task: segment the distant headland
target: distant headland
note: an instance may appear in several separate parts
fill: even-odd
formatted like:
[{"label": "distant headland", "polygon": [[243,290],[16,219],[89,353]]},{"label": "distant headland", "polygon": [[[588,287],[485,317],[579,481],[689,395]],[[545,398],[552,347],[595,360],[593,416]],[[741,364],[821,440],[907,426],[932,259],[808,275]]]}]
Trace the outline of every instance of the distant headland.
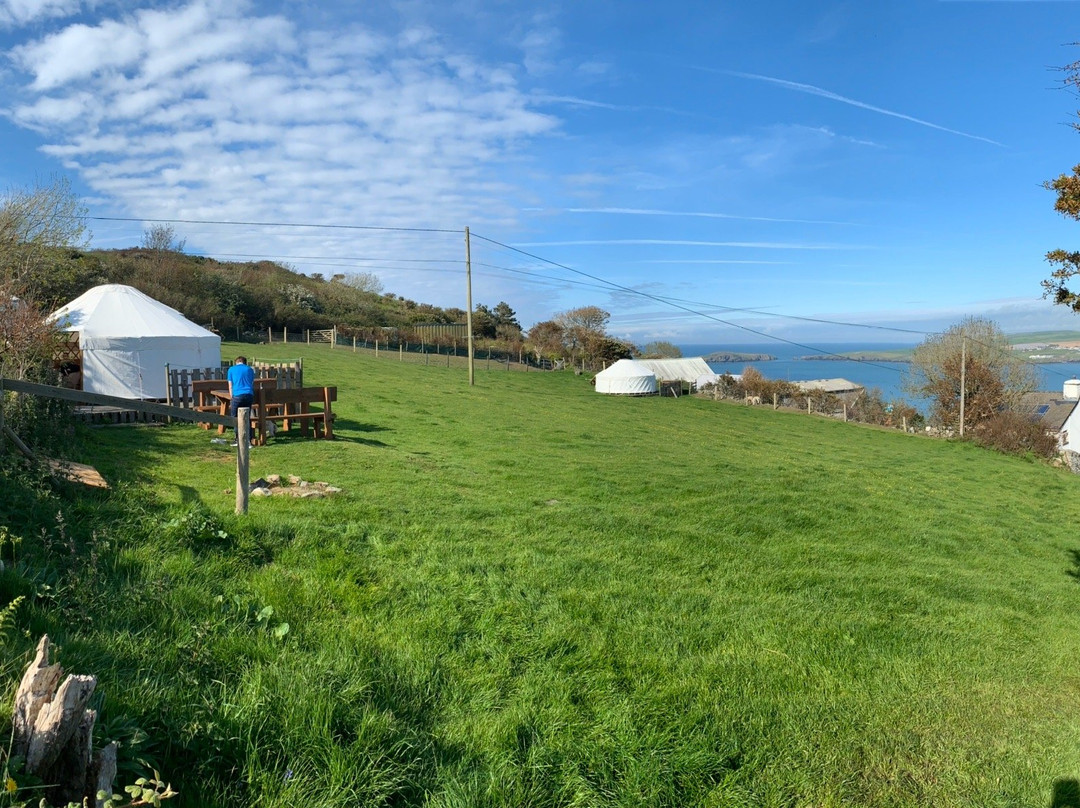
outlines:
[{"label": "distant headland", "polygon": [[796,357],[801,360],[812,360],[819,361],[826,360],[849,361],[883,361],[903,363],[910,363],[912,350],[884,351],[865,351],[847,352],[839,354],[811,355]]},{"label": "distant headland", "polygon": [[713,352],[703,357],[706,362],[714,362],[718,363],[727,362],[735,362],[768,361],[775,360],[776,356],[770,354],[760,353],[717,352],[716,352]]}]

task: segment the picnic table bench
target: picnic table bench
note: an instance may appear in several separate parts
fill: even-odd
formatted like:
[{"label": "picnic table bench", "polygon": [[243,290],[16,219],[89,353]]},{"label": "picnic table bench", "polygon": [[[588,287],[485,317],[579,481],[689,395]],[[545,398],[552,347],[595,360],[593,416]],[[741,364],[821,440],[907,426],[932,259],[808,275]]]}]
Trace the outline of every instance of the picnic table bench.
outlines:
[{"label": "picnic table bench", "polygon": [[[313,427],[315,438],[333,439],[333,415],[332,404],[337,398],[337,387],[319,387],[284,389],[274,388],[272,379],[256,380],[255,389],[255,399],[252,406],[251,419],[252,434],[260,445],[265,445],[268,431],[267,423],[280,424],[282,429],[289,430],[293,422],[299,423],[302,437],[309,437]],[[223,388],[221,380],[193,381],[193,393],[196,397],[196,410],[204,412],[218,411],[221,415],[227,415],[231,396],[227,388]],[[323,406],[321,410],[311,410],[311,404]],[[219,426],[219,433],[224,433],[227,428]]]},{"label": "picnic table bench", "polygon": [[[193,409],[199,412],[211,412],[228,415],[228,382],[220,379],[202,379],[191,381],[191,386],[193,405]],[[263,387],[274,387],[277,381],[268,378],[255,380],[254,385],[256,392]],[[208,423],[199,423],[202,428],[207,429],[212,425]],[[224,434],[225,428],[219,426],[218,430],[219,434]]]},{"label": "picnic table bench", "polygon": [[[265,445],[267,422],[280,422],[285,430],[289,429],[293,421],[299,422],[302,437],[307,437],[312,426],[315,438],[333,439],[333,415],[332,404],[337,398],[337,387],[314,387],[282,389],[264,387],[256,390],[254,421],[256,425],[259,445]],[[311,410],[311,404],[322,405],[322,410]]]}]

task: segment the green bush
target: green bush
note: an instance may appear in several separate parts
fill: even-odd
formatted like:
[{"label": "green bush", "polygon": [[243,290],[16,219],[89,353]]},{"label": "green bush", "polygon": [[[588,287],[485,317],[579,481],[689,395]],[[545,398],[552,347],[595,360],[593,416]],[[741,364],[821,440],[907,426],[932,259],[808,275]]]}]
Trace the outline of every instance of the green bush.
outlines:
[{"label": "green bush", "polygon": [[1003,411],[992,416],[976,426],[972,432],[972,436],[975,443],[1007,454],[1022,455],[1030,454],[1041,458],[1052,458],[1058,453],[1059,449],[1056,437],[1048,433],[1039,422],[1021,414],[1008,411]]}]

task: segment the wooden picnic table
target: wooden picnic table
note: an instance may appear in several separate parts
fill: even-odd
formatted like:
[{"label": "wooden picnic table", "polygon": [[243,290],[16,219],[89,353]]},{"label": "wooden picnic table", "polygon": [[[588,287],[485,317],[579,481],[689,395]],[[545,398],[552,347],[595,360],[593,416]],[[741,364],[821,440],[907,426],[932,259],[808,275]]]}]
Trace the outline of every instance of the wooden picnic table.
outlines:
[{"label": "wooden picnic table", "polygon": [[[325,387],[278,389],[265,385],[256,387],[256,396],[252,408],[252,434],[257,436],[257,443],[265,445],[269,423],[280,423],[283,430],[288,431],[294,421],[299,423],[301,436],[308,437],[314,427],[314,438],[333,439],[333,420],[332,403],[337,397],[337,387]],[[226,388],[209,391],[219,402],[221,415],[227,415],[232,396]],[[322,410],[311,410],[311,404],[322,404]],[[227,428],[220,426],[219,435]]]},{"label": "wooden picnic table", "polygon": [[[285,389],[264,387],[256,390],[256,415],[260,445],[265,443],[267,422],[281,422],[287,431],[293,421],[299,422],[302,437],[307,437],[312,426],[315,438],[333,439],[333,427],[334,415],[331,403],[337,399],[337,387],[312,387]],[[311,410],[311,404],[322,405],[322,410]]]}]

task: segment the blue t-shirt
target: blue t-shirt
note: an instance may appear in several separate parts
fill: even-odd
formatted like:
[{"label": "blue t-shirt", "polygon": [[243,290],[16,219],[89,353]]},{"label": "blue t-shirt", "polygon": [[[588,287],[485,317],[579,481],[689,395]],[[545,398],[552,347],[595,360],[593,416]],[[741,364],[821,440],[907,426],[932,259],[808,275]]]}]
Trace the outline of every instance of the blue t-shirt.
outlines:
[{"label": "blue t-shirt", "polygon": [[231,392],[234,397],[240,395],[254,395],[254,372],[252,368],[245,364],[235,364],[228,369],[227,378],[231,387]]}]

